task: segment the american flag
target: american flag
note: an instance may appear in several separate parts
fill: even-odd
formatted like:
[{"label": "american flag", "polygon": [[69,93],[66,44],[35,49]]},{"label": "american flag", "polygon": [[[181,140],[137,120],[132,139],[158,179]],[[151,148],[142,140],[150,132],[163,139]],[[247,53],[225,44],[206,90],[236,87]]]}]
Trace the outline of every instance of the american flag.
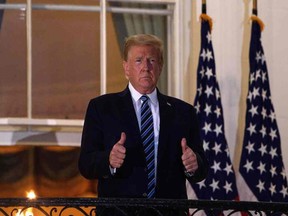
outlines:
[{"label": "american flag", "polygon": [[261,31],[260,24],[261,22],[258,17],[254,16],[255,19],[252,23],[252,27],[249,58],[250,62],[249,89],[246,101],[247,106],[246,113],[246,117],[244,137],[239,171],[250,190],[254,196],[253,200],[278,202],[283,201],[288,202],[287,181],[282,158],[280,136],[277,125],[275,113],[271,99],[268,74],[264,52],[261,41]]},{"label": "american flag", "polygon": [[214,52],[213,50],[211,32],[210,28],[211,20],[212,19],[205,14],[200,15],[202,19],[201,34],[201,47],[197,72],[197,91],[194,103],[197,113],[201,130],[201,136],[203,140],[203,144],[206,155],[209,161],[209,173],[205,180],[198,183],[193,184],[192,187],[198,199],[219,200],[233,200],[238,199],[238,192],[236,186],[235,173],[231,162],[230,155],[224,131],[224,123],[220,92],[218,83],[216,78]]}]

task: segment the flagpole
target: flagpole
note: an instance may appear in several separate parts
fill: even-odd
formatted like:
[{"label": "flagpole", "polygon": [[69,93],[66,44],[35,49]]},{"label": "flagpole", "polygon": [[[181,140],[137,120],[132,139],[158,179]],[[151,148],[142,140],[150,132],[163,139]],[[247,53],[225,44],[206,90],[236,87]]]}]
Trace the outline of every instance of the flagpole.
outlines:
[{"label": "flagpole", "polygon": [[202,14],[206,14],[206,0],[202,0]]},{"label": "flagpole", "polygon": [[259,18],[258,17],[258,11],[257,0],[253,0],[253,6],[252,15],[251,17],[252,21],[257,21],[260,26],[261,31],[265,30],[264,29],[264,25],[263,21]]},{"label": "flagpole", "polygon": [[207,9],[206,0],[202,0],[202,14],[200,15],[200,19],[203,21],[204,20],[209,22],[210,30],[211,32],[212,28],[212,24],[213,25],[211,17],[210,17],[205,13],[207,13]]},{"label": "flagpole", "polygon": [[253,15],[257,16],[257,0],[253,0],[253,10],[252,11]]},{"label": "flagpole", "polygon": [[[201,27],[201,42],[197,72],[197,90],[194,105],[195,106],[200,125],[204,126],[201,131],[200,135],[203,140],[203,144],[205,149],[205,154],[209,156],[209,169],[210,173],[205,180],[203,187],[196,184],[191,185],[198,199],[210,199],[212,198],[218,200],[236,200],[238,196],[235,173],[234,173],[227,142],[224,132],[224,121],[219,87],[216,75],[215,58],[212,43],[212,29],[213,25],[212,18],[206,14],[206,0],[202,0],[202,14],[200,15]],[[221,163],[226,164],[226,167],[218,173],[214,175],[216,166]],[[205,215],[222,215],[222,213],[218,210],[214,210]],[[216,107],[215,116],[211,114],[211,110],[207,111],[207,106],[209,110],[212,107]],[[216,136],[210,134],[213,130],[210,128],[215,128]],[[214,186],[216,183],[219,190],[215,191]],[[229,194],[226,188],[229,181]],[[232,174],[225,171],[228,167]],[[226,186],[224,181],[220,181],[220,179],[226,179]],[[225,149],[225,151],[221,151],[220,149]],[[206,93],[208,89],[210,93]]]}]

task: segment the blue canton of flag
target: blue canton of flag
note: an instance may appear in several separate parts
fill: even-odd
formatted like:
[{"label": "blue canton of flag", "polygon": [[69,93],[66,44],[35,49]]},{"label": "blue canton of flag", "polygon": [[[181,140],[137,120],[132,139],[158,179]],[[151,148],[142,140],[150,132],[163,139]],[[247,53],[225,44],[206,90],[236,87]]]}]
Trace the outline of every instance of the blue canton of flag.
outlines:
[{"label": "blue canton of flag", "polygon": [[219,86],[216,78],[214,53],[212,44],[212,40],[209,22],[212,19],[206,15],[201,15],[202,19],[201,34],[201,47],[197,72],[197,92],[194,103],[197,113],[201,130],[201,136],[203,140],[203,144],[206,155],[209,161],[209,167],[210,167],[208,175],[205,180],[198,183],[193,184],[192,187],[198,199],[219,200],[238,200],[238,192],[236,186],[235,173],[231,161],[227,143],[224,132],[224,123],[222,107]]},{"label": "blue canton of flag", "polygon": [[261,32],[260,25],[261,21],[255,16],[252,25],[249,60],[250,60],[249,90],[246,102],[247,106],[246,113],[246,119],[244,137],[240,166],[240,172],[253,195],[255,196],[258,201],[273,201],[277,202],[282,201],[288,202],[287,185],[287,181],[285,173],[281,150],[280,137],[276,121],[275,114],[271,98],[269,83],[268,74],[264,52],[261,41]]}]

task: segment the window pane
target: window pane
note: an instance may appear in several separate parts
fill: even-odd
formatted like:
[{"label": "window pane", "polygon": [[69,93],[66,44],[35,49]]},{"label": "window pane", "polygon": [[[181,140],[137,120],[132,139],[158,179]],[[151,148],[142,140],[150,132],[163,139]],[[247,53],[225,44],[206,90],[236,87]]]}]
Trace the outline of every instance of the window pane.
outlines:
[{"label": "window pane", "polygon": [[114,92],[123,90],[126,86],[127,85],[127,81],[125,77],[122,65],[122,51],[119,47],[123,44],[119,44],[119,42],[117,38],[117,31],[113,23],[112,15],[111,13],[107,13],[107,65],[107,92]]},{"label": "window pane", "polygon": [[1,76],[0,83],[0,117],[25,117],[27,113],[27,106],[26,101],[27,97],[26,72],[26,30],[25,11],[15,10],[5,10],[3,14],[1,22],[0,37],[0,72]]},{"label": "window pane", "polygon": [[[114,7],[130,9],[129,13],[118,13],[108,14],[109,17],[112,16],[112,18],[114,29],[107,29],[107,34],[111,37],[117,37],[118,46],[108,43],[107,51],[108,55],[108,68],[111,65],[115,66],[115,60],[118,60],[112,57],[119,49],[121,56],[123,51],[123,45],[125,38],[131,35],[136,34],[141,34],[143,33],[156,35],[163,40],[164,44],[164,65],[163,69],[158,85],[159,89],[164,93],[167,93],[167,70],[166,61],[167,57],[166,53],[167,49],[166,43],[167,39],[166,29],[167,21],[167,17],[160,15],[152,15],[148,13],[139,14],[134,12],[133,10],[138,9],[145,9],[145,12],[149,11],[154,11],[158,9],[165,9],[167,5],[132,3],[115,3],[109,2],[110,6]],[[126,80],[120,83],[116,83],[117,89],[121,86],[122,90],[124,83],[127,84]],[[119,71],[123,78],[124,74],[121,64],[121,70],[112,70],[117,72],[117,76],[119,76]],[[115,74],[110,74],[109,77],[115,76]],[[108,74],[113,73],[108,70]],[[116,88],[114,84],[114,89]],[[116,51],[115,49],[117,47]]]},{"label": "window pane", "polygon": [[88,100],[96,95],[99,95],[100,87],[100,73],[99,20],[99,13],[95,12],[61,11],[43,10],[33,10],[33,14],[32,18],[33,22],[33,52],[33,117],[48,118],[82,119],[86,109]]}]

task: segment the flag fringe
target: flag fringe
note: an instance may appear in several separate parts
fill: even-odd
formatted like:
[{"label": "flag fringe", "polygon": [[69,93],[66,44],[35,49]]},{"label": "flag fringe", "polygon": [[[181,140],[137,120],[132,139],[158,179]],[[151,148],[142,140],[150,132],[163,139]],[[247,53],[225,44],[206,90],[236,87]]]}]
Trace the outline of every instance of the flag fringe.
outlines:
[{"label": "flag fringe", "polygon": [[209,22],[210,30],[211,31],[212,31],[213,23],[212,18],[206,14],[201,14],[200,17],[201,21],[208,21]]},{"label": "flag fringe", "polygon": [[259,24],[261,32],[263,31],[265,26],[264,23],[258,16],[252,15],[251,18],[252,21],[255,21]]}]

